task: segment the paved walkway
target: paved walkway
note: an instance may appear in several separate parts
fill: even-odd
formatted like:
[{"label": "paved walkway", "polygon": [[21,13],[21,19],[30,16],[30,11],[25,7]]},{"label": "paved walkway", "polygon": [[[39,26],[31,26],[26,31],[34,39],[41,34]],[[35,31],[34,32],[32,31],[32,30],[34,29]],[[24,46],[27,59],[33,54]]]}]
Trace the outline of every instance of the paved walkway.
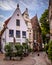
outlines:
[{"label": "paved walkway", "polygon": [[[47,56],[45,52],[38,52],[40,53],[36,52],[33,54],[34,60],[37,62],[33,65],[49,65],[49,63],[47,61],[48,57],[47,59]],[[39,53],[39,57],[38,55]]]},{"label": "paved walkway", "polygon": [[25,57],[20,61],[15,61],[9,60],[11,61],[2,60],[4,59],[4,55],[2,54],[0,54],[0,65],[49,65],[46,60],[47,56],[46,56],[45,52],[39,52],[40,55],[38,57],[37,53],[38,55],[38,52],[35,52],[35,53],[28,56],[29,57]]},{"label": "paved walkway", "polygon": [[25,57],[20,61],[15,61],[9,60],[11,61],[7,60],[9,61],[3,60],[4,59],[4,55],[2,54],[0,54],[0,65],[33,65],[35,62],[33,58],[31,56]]}]

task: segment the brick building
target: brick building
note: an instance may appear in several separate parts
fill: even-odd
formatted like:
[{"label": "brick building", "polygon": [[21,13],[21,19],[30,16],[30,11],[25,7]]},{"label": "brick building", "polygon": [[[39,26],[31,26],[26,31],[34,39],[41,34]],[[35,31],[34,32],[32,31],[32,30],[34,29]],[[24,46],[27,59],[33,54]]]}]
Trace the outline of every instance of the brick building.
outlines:
[{"label": "brick building", "polygon": [[31,20],[33,31],[33,42],[37,43],[33,46],[36,46],[33,48],[37,49],[40,48],[38,49],[43,49],[41,48],[42,46],[42,41],[41,30],[38,20],[37,16],[38,15],[34,16]]},{"label": "brick building", "polygon": [[52,0],[49,0],[49,17],[50,29],[50,40],[52,40]]}]

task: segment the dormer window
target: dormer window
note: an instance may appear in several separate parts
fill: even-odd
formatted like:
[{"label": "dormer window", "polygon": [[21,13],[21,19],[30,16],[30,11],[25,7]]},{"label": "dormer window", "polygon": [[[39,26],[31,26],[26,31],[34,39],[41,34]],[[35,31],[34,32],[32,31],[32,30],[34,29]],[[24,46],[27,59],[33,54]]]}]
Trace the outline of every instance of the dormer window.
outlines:
[{"label": "dormer window", "polygon": [[18,18],[16,21],[16,26],[20,26],[20,20]]}]

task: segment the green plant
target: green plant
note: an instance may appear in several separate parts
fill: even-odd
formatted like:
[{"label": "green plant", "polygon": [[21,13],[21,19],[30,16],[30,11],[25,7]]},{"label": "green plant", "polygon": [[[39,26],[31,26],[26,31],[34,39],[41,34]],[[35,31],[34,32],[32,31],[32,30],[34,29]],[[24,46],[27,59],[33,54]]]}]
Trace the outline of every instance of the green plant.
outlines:
[{"label": "green plant", "polygon": [[28,48],[28,47],[27,43],[23,43],[23,48],[24,52],[27,52]]},{"label": "green plant", "polygon": [[28,44],[27,43],[23,43],[23,49],[24,55],[25,57],[29,55],[28,48]]},{"label": "green plant", "polygon": [[32,52],[33,50],[34,49],[30,49],[32,48],[28,45],[28,52]]},{"label": "green plant", "polygon": [[49,59],[52,61],[52,41],[49,42],[48,54]]},{"label": "green plant", "polygon": [[28,49],[28,44],[26,43],[21,43],[23,44],[23,48]]},{"label": "green plant", "polygon": [[13,50],[10,44],[7,44],[7,46],[6,44],[4,48],[5,52],[5,56],[10,58],[11,61],[11,59]]},{"label": "green plant", "polygon": [[19,44],[16,44],[15,47],[17,51],[17,56],[22,57],[23,53],[23,46]]},{"label": "green plant", "polygon": [[46,39],[47,43],[49,42],[49,37],[46,37],[46,35],[50,33],[49,20],[48,21],[49,12],[48,14],[49,10],[47,8],[41,16],[40,19],[41,26],[41,30],[43,42],[44,44]]},{"label": "green plant", "polygon": [[20,42],[16,42],[15,44],[20,44]]},{"label": "green plant", "polygon": [[47,54],[48,54],[49,43],[44,45],[46,46],[44,48]]}]

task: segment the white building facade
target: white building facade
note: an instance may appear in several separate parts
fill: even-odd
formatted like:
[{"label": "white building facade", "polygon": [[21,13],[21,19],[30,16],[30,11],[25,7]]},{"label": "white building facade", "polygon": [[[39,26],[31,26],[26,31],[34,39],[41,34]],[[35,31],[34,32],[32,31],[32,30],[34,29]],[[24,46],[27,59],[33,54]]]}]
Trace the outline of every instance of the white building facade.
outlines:
[{"label": "white building facade", "polygon": [[[34,17],[34,18],[31,19],[29,18],[28,9],[26,8],[26,9],[22,15],[19,7],[19,4],[17,6],[16,10],[14,11],[13,15],[8,19],[4,23],[4,26],[3,29],[1,30],[1,33],[0,33],[0,45],[1,45],[1,51],[4,52],[4,47],[5,47],[5,45],[10,43],[10,44],[20,43],[20,44],[28,43],[28,45],[30,45],[31,48],[33,48],[33,45],[34,45],[34,37],[38,37],[38,39],[39,41],[38,41],[38,44],[41,41],[41,37],[40,36],[41,34],[38,35],[34,35],[36,33],[34,32],[34,28],[37,28],[37,25],[38,25],[38,29],[39,31],[37,31],[37,33],[41,33],[39,27],[40,27],[37,20],[37,16]],[[36,24],[33,23],[36,23]],[[37,24],[37,25],[36,25]],[[40,38],[39,37],[40,37]]]},{"label": "white building facade", "polygon": [[27,29],[28,36],[28,39],[30,47],[33,48],[33,31],[31,21],[31,19],[29,19],[28,9],[26,7],[26,9],[23,14],[22,14],[27,26],[28,31]]},{"label": "white building facade", "polygon": [[[33,32],[32,32],[32,27],[31,27],[30,19],[28,19],[29,20],[27,24],[29,25],[26,25],[26,21],[24,19],[23,15],[21,13],[20,9],[18,4],[16,9],[15,12],[13,14],[7,21],[6,20],[4,25],[5,28],[4,29],[6,29],[2,32],[2,36],[1,36],[1,46],[2,46],[2,49],[1,50],[4,52],[4,46],[9,43],[13,43],[15,39],[15,43],[20,43],[20,44],[25,43],[26,40],[27,38],[29,40],[29,38],[31,38],[30,40],[31,40],[31,43],[30,43],[31,45],[30,45],[32,49],[32,45],[33,45],[33,39],[32,39],[33,37],[32,37],[32,34]],[[28,31],[30,31],[29,33]],[[31,35],[29,36],[29,34]],[[30,28],[29,27],[30,27]],[[32,44],[31,44],[32,43]]]}]

